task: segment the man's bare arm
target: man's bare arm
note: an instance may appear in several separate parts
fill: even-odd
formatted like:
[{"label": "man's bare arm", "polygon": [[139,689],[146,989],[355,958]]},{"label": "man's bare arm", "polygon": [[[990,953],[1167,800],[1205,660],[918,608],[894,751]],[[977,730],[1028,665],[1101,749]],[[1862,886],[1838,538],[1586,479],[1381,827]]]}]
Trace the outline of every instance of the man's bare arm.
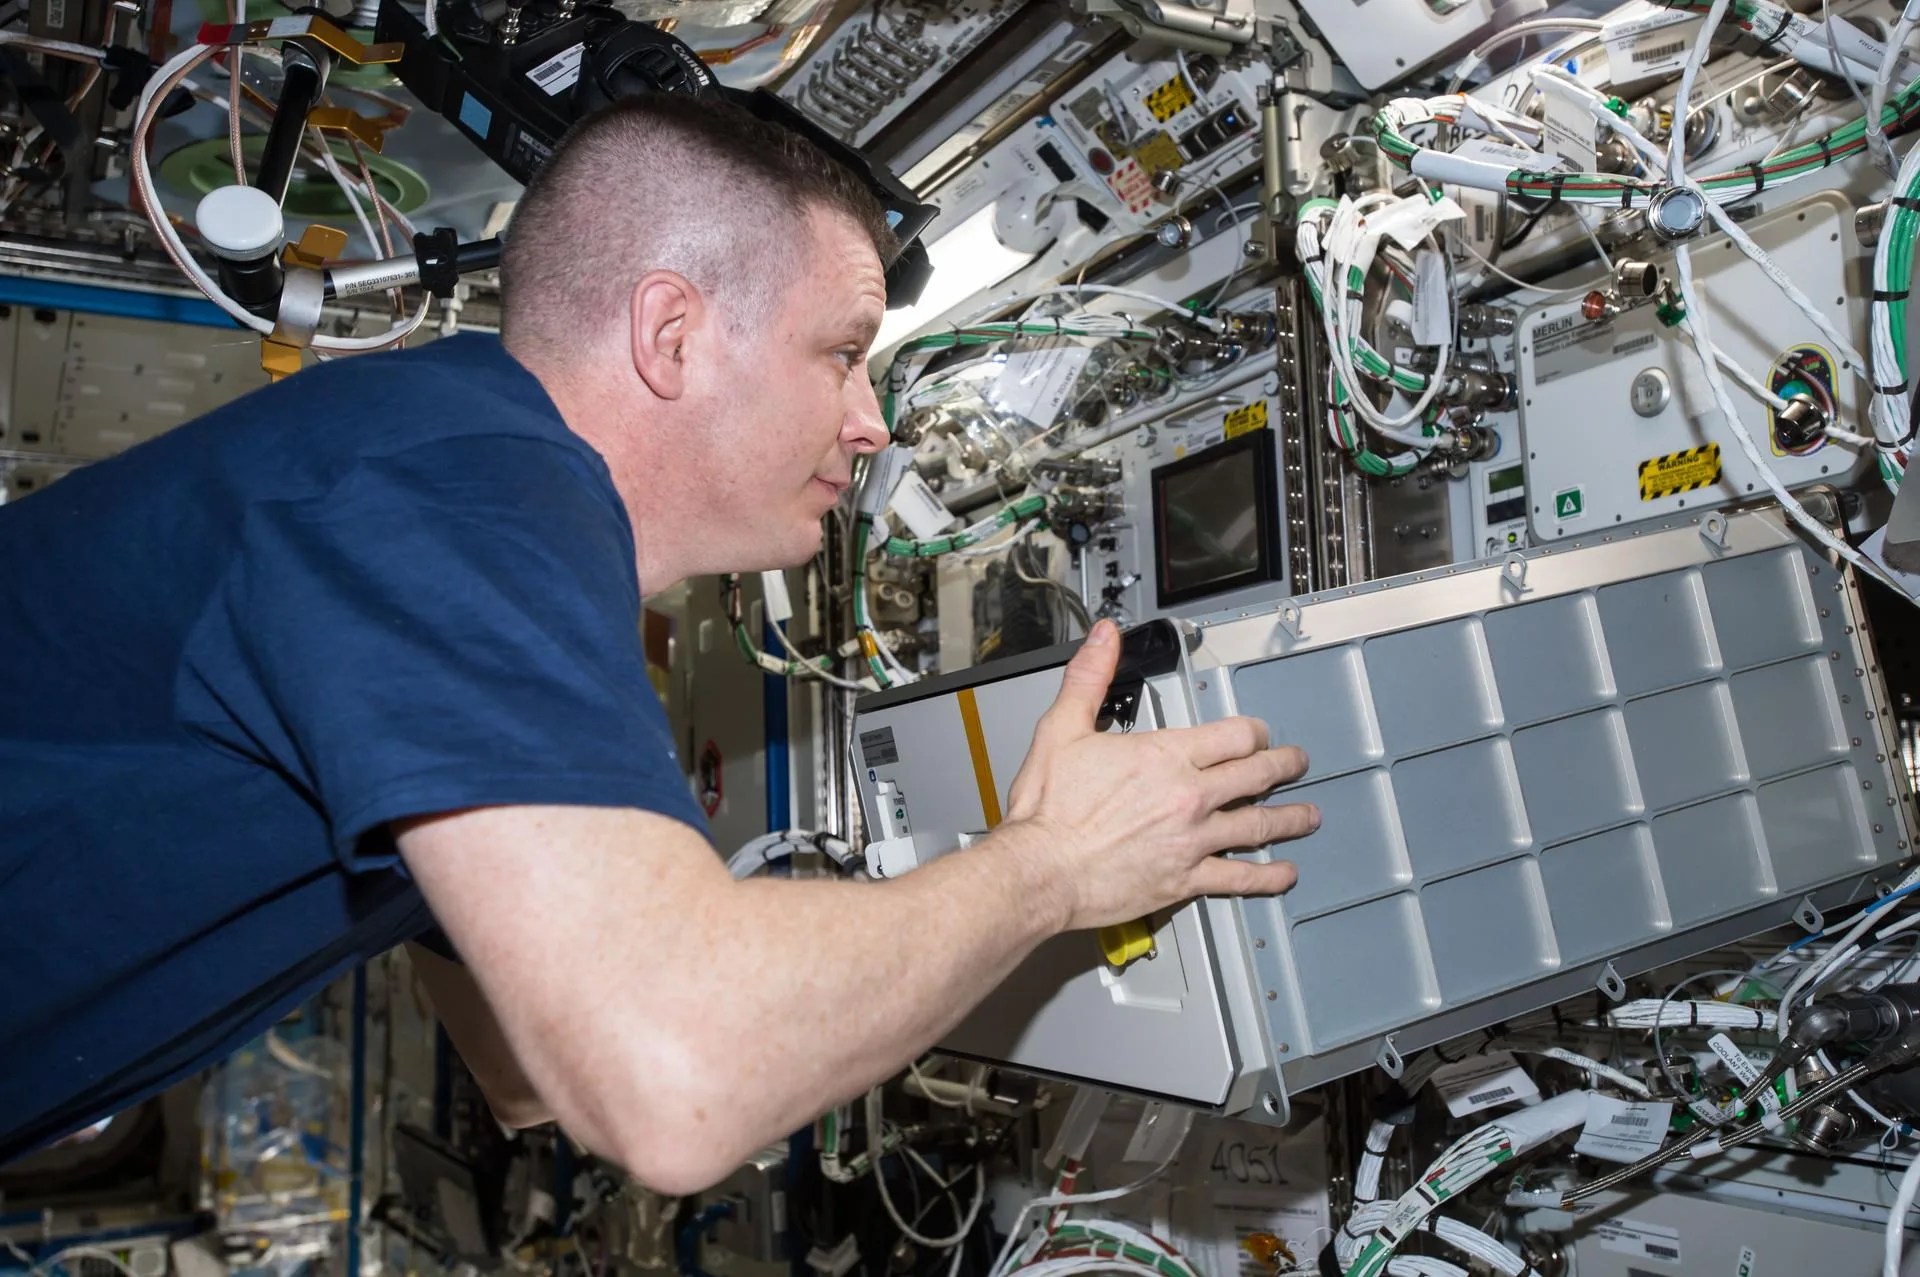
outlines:
[{"label": "man's bare arm", "polygon": [[697,833],[665,817],[631,810],[527,807],[483,809],[422,820],[401,831],[401,850],[439,920],[455,941],[533,1086],[569,1133],[664,1193],[693,1192],[718,1181],[756,1149],[885,1078],[940,1038],[1048,936],[1140,916],[1200,894],[1271,894],[1292,884],[1292,867],[1215,859],[1212,851],[1300,836],[1318,822],[1307,807],[1228,806],[1301,774],[1299,751],[1265,749],[1265,729],[1243,720],[1131,737],[1096,734],[1092,725],[1118,653],[1110,626],[1075,658],[1010,796],[1008,824],[972,848],[887,883],[733,881]]},{"label": "man's bare arm", "polygon": [[435,1015],[484,1094],[496,1121],[511,1127],[526,1128],[553,1120],[553,1115],[533,1087],[506,1038],[498,1020],[470,972],[458,962],[451,961],[418,944],[407,945],[413,971],[424,987]]}]

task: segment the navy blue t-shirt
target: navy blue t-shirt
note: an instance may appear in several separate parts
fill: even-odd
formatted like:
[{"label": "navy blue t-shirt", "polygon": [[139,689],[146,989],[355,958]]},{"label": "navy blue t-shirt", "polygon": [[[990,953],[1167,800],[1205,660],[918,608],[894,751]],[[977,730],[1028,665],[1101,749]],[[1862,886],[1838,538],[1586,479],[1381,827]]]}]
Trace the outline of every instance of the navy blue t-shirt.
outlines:
[{"label": "navy blue t-shirt", "polygon": [[705,828],[673,755],[664,715],[646,675],[632,529],[602,459],[566,427],[540,383],[490,338],[464,335],[409,352],[330,363],[259,391],[0,511],[0,1163],[173,1084],[240,1046],[334,977],[430,926],[432,917],[399,862],[387,821],[480,805],[542,803],[644,808]]}]

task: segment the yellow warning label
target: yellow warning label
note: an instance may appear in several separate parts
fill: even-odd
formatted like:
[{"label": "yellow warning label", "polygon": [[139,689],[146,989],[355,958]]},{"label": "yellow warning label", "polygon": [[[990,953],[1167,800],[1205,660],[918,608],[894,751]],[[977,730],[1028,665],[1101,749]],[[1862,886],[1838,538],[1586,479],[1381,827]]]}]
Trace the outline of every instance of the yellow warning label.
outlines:
[{"label": "yellow warning label", "polygon": [[1176,170],[1182,167],[1186,161],[1175,142],[1166,131],[1157,131],[1134,149],[1133,156],[1143,170],[1149,173]]},{"label": "yellow warning label", "polygon": [[1720,444],[1713,443],[1650,459],[1641,463],[1638,470],[1640,500],[1653,501],[1707,486],[1718,481],[1721,474]]},{"label": "yellow warning label", "polygon": [[1144,101],[1156,121],[1163,123],[1196,101],[1195,94],[1182,75],[1177,75],[1149,93]]},{"label": "yellow warning label", "polygon": [[1224,438],[1231,439],[1268,426],[1268,412],[1266,400],[1262,399],[1245,405],[1226,414],[1224,418]]}]

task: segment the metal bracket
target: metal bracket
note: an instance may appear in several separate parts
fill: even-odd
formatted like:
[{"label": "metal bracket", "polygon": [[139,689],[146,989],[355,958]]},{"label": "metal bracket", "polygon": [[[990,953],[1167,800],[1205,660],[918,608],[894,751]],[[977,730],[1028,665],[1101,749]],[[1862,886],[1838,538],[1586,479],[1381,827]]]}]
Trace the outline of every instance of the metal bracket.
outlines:
[{"label": "metal bracket", "polygon": [[1824,930],[1825,926],[1823,915],[1810,895],[1803,898],[1792,916],[1794,921],[1810,934],[1817,934]]},{"label": "metal bracket", "polygon": [[1627,990],[1625,982],[1618,972],[1611,959],[1605,964],[1595,985],[1610,1001],[1617,1002],[1624,1000]]},{"label": "metal bracket", "polygon": [[1709,513],[1702,518],[1698,526],[1699,535],[1716,551],[1723,551],[1727,548],[1728,520],[1724,514],[1716,511]]},{"label": "metal bracket", "polygon": [[1383,1040],[1380,1050],[1376,1056],[1376,1063],[1391,1078],[1397,1080],[1403,1075],[1405,1063],[1395,1044],[1395,1035],[1389,1033]]},{"label": "metal bracket", "polygon": [[1303,609],[1296,603],[1290,601],[1282,604],[1278,610],[1278,625],[1285,633],[1296,640],[1305,640],[1305,635],[1302,627]]},{"label": "metal bracket", "polygon": [[1525,585],[1528,569],[1528,561],[1524,556],[1517,553],[1509,553],[1503,562],[1501,570],[1501,586],[1517,596],[1527,592],[1529,588]]}]

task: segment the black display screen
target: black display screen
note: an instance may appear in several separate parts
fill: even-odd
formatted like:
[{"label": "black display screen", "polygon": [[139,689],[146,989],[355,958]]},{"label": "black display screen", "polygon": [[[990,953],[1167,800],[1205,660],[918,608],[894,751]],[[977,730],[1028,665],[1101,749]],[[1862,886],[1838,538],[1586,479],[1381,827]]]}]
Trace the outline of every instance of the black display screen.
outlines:
[{"label": "black display screen", "polygon": [[1272,432],[1259,429],[1154,471],[1153,486],[1159,606],[1168,605],[1277,578],[1279,565],[1277,491]]}]

